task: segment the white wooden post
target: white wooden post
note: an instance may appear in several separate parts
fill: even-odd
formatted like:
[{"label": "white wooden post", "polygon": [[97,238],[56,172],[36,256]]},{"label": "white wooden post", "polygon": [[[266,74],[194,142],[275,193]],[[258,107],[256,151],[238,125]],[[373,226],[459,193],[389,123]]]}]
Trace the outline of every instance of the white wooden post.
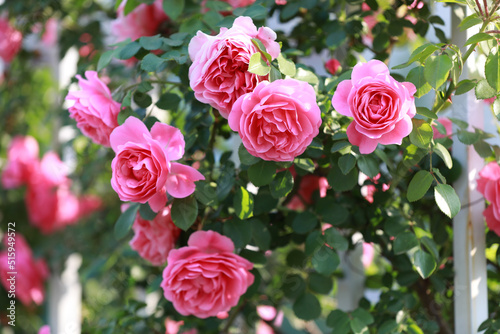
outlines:
[{"label": "white wooden post", "polygon": [[[476,182],[479,172],[484,164],[483,159],[479,157],[472,146],[467,146],[455,140],[453,146],[453,155],[462,165],[463,171],[459,180],[455,182],[454,186],[461,201],[463,208],[453,220],[454,241],[454,249],[453,254],[455,269],[454,307],[455,321],[455,334],[462,334],[476,333],[480,324],[488,318],[487,281],[487,275],[485,253],[485,225],[482,213],[484,209],[484,203],[481,196],[476,189]],[[470,132],[473,127],[484,129],[484,102],[476,101],[473,91],[466,94],[453,97],[453,117],[466,121],[471,125]],[[468,36],[466,32],[460,32],[457,27],[462,20],[452,13],[452,42],[459,46],[464,45]],[[467,74],[470,65],[464,64],[464,78]],[[474,61],[474,52],[469,58],[468,64]]]}]

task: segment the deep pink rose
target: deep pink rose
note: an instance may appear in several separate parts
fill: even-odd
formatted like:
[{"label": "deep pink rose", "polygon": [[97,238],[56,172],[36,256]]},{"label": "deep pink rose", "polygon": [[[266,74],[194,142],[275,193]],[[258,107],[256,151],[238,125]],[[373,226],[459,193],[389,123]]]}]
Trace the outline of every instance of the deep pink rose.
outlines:
[{"label": "deep pink rose", "polygon": [[489,229],[493,231],[500,236],[500,166],[495,162],[489,162],[479,173],[479,178],[477,182],[477,189],[490,204],[483,212]]},{"label": "deep pink rose", "polygon": [[39,329],[38,334],[51,334],[51,333],[49,325],[45,325],[43,326]]},{"label": "deep pink rose", "polygon": [[268,27],[262,27],[257,29],[250,17],[237,17],[230,29],[222,28],[217,36],[210,36],[200,31],[189,43],[189,54],[193,63],[190,67],[189,74],[190,86],[194,90],[195,96],[200,102],[209,104],[220,112],[223,117],[227,118],[235,101],[244,94],[253,91],[259,82],[268,77],[260,77],[247,71],[251,55],[259,51],[252,41],[253,37],[259,39],[273,59],[279,55],[281,46],[275,41],[276,33]]},{"label": "deep pink rose", "polygon": [[337,59],[333,58],[331,59],[329,59],[325,64],[325,68],[333,75],[337,73],[337,71],[341,68],[340,63]]},{"label": "deep pink rose", "polygon": [[93,196],[88,196],[78,197],[70,191],[71,182],[67,175],[67,169],[56,154],[52,152],[48,152],[44,156],[40,163],[30,178],[26,195],[26,205],[29,219],[32,224],[40,229],[42,233],[47,234],[62,229],[67,225],[74,224],[81,218],[92,213],[100,207],[101,203],[100,198]]},{"label": "deep pink rose", "polygon": [[141,120],[130,116],[124,123],[113,131],[110,137],[111,146],[117,155],[112,162],[112,174],[111,185],[122,201],[129,201],[143,203],[148,202],[153,211],[157,212],[165,207],[167,200],[166,191],[173,197],[183,198],[192,194],[195,189],[195,181],[204,180],[204,176],[192,167],[173,162],[183,157],[185,144],[183,136],[179,129],[169,125],[157,122],[153,126],[150,132]]},{"label": "deep pink rose", "polygon": [[166,299],[172,302],[176,310],[183,315],[193,315],[199,318],[205,318],[228,312],[231,308],[237,304],[240,297],[254,281],[254,276],[248,271],[253,268],[253,264],[240,256],[233,253],[234,245],[231,239],[213,231],[197,231],[191,235],[188,241],[188,246],[170,251],[168,258],[168,264],[163,273],[163,280],[161,284]]},{"label": "deep pink rose", "polygon": [[20,49],[22,44],[22,36],[21,32],[12,27],[9,22],[7,18],[0,16],[0,57],[3,61],[8,63],[11,62]]},{"label": "deep pink rose", "polygon": [[241,96],[235,103],[229,116],[228,123],[232,130],[239,132],[243,144],[250,154],[271,161],[291,161],[304,152],[314,137],[318,134],[321,123],[321,112],[316,102],[316,95],[314,89],[308,83],[292,79],[285,79],[272,82],[265,81],[258,84],[254,91]]},{"label": "deep pink rose", "polygon": [[384,145],[395,144],[400,145],[403,138],[410,134],[412,127],[411,119],[416,113],[416,109],[413,96],[416,91],[415,87],[412,83],[406,82],[401,83],[392,78],[387,67],[382,61],[372,60],[366,63],[357,64],[353,70],[351,80],[344,80],[338,86],[332,100],[332,104],[336,111],[343,115],[354,118],[352,123],[348,126],[347,131],[348,138],[351,144],[359,146],[360,153],[368,154],[374,151],[379,143]]},{"label": "deep pink rose", "polygon": [[[15,286],[16,298],[21,301],[24,305],[29,306],[33,303],[40,306],[44,299],[44,283],[49,274],[47,266],[43,259],[34,260],[31,249],[22,235],[16,232],[14,240],[5,234],[3,240],[4,251],[0,251],[0,280],[6,290],[9,291],[12,282],[7,280],[13,275],[8,272],[16,272],[15,279]],[[14,248],[15,254],[15,270],[11,269],[9,263],[9,247]]]},{"label": "deep pink rose", "polygon": [[161,210],[153,220],[149,221],[142,218],[138,212],[137,216],[132,227],[134,232],[134,236],[130,243],[131,248],[137,251],[141,257],[149,261],[154,265],[158,266],[163,264],[166,262],[169,252],[173,249],[181,231],[174,223],[170,215],[171,206],[168,206]]},{"label": "deep pink rose", "polygon": [[7,163],[2,173],[1,179],[3,187],[6,189],[16,188],[28,183],[30,176],[33,172],[33,169],[37,167],[39,156],[39,147],[37,142],[32,136],[15,136],[11,142],[7,152]]},{"label": "deep pink rose", "polygon": [[117,11],[117,18],[111,24],[111,31],[114,36],[116,36],[118,42],[123,41],[129,38],[133,41],[143,36],[154,36],[162,31],[164,23],[169,20],[163,9],[162,0],[156,0],[152,5],[141,4],[131,11],[128,15],[124,15],[124,10],[127,0],[124,0],[120,5]]},{"label": "deep pink rose", "polygon": [[446,134],[441,134],[435,126],[433,126],[434,139],[451,137],[451,136],[453,132],[452,127],[452,123],[449,119],[445,118],[439,118],[437,121],[445,128],[446,132]]},{"label": "deep pink rose", "polygon": [[92,139],[95,143],[110,147],[109,138],[111,133],[118,125],[117,117],[121,107],[120,103],[113,100],[109,89],[104,82],[99,79],[96,71],[86,71],[85,74],[87,80],[78,75],[77,76],[81,90],[69,92],[65,99],[74,101],[73,106],[69,108],[70,117],[74,119],[77,123],[77,127],[81,130],[83,134]]}]

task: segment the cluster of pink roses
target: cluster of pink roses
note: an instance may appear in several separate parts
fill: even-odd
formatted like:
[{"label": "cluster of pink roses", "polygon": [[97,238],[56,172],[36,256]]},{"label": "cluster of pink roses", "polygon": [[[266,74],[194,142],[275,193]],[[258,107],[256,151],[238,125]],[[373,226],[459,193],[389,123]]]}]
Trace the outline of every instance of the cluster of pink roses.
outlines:
[{"label": "cluster of pink roses", "polygon": [[10,243],[15,250],[16,271],[15,282],[15,290],[16,296],[24,305],[29,306],[33,304],[40,305],[44,299],[44,283],[49,274],[47,266],[43,259],[35,260],[28,244],[22,235],[17,233],[15,237],[15,241],[10,241],[6,233],[3,239],[3,244],[6,250],[0,251],[0,280],[7,292],[11,290],[11,283],[12,271],[9,264],[9,259],[13,256],[7,251]]},{"label": "cluster of pink roses", "polygon": [[12,27],[6,17],[0,15],[0,59],[9,64],[12,60],[19,51],[21,47],[22,41],[22,36],[21,32]]},{"label": "cluster of pink roses", "polygon": [[32,137],[28,136],[24,137],[19,136],[14,138],[7,151],[7,164],[4,169],[1,178],[2,184],[5,189],[11,189],[26,185],[27,189],[25,200],[30,222],[37,227],[44,233],[51,233],[62,228],[67,225],[76,223],[81,218],[98,209],[101,204],[100,199],[94,196],[84,196],[79,198],[70,191],[71,181],[67,176],[67,168],[54,152],[47,152],[39,161],[39,149],[37,141]]},{"label": "cluster of pink roses", "polygon": [[490,204],[484,211],[483,214],[485,217],[488,228],[500,236],[500,167],[497,162],[490,162],[480,171],[477,183],[477,188],[478,190]]}]

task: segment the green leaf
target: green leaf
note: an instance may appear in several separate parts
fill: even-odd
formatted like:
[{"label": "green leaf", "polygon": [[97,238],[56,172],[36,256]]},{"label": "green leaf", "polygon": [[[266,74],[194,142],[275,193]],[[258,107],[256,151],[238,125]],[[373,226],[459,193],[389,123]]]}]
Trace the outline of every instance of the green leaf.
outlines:
[{"label": "green leaf", "polygon": [[369,177],[372,178],[376,176],[379,172],[379,166],[377,161],[372,157],[368,155],[359,155],[358,157],[357,164],[360,171],[365,174]]},{"label": "green leaf", "polygon": [[415,97],[420,97],[428,93],[432,88],[430,84],[427,81],[424,74],[424,68],[423,66],[419,66],[414,68],[408,73],[407,78],[408,81],[414,84],[417,90],[415,94]]},{"label": "green leaf", "polygon": [[321,314],[321,306],[317,298],[313,294],[305,293],[299,297],[295,302],[293,306],[293,310],[296,316],[301,319],[308,321],[318,318]]},{"label": "green leaf", "polygon": [[395,238],[393,246],[395,248],[393,249],[395,254],[401,254],[405,253],[415,247],[419,245],[418,239],[417,238],[414,233],[407,231],[398,234]]},{"label": "green leaf", "polygon": [[138,212],[140,203],[132,203],[120,216],[115,224],[114,229],[114,234],[116,239],[120,239],[124,237],[128,232],[131,228],[134,222],[137,215],[137,210]]},{"label": "green leaf", "polygon": [[479,18],[477,14],[475,13],[473,14],[468,16],[464,19],[462,21],[458,26],[460,29],[460,31],[463,31],[468,29],[469,28],[479,24],[483,23],[483,20]]},{"label": "green leaf", "polygon": [[333,144],[330,152],[333,153],[340,151],[347,147],[351,147],[351,145],[349,142],[345,141],[338,141]]},{"label": "green leaf", "polygon": [[324,245],[315,250],[312,259],[312,264],[314,269],[319,273],[327,276],[332,274],[337,268],[340,263],[340,259],[337,253],[330,248]]},{"label": "green leaf", "polygon": [[333,287],[333,281],[331,277],[329,277],[313,272],[312,271],[309,275],[309,286],[311,290],[317,293],[322,294],[329,294]]},{"label": "green leaf", "polygon": [[235,196],[233,200],[233,204],[236,214],[240,220],[244,220],[253,216],[253,210],[254,202],[253,195],[244,188],[240,186],[237,190]]},{"label": "green leaf", "polygon": [[280,198],[285,197],[292,191],[294,183],[294,179],[290,171],[286,169],[286,171],[279,172],[271,183],[270,186],[271,195],[275,198]]},{"label": "green leaf", "polygon": [[252,73],[260,76],[264,76],[268,74],[270,71],[270,67],[262,58],[262,54],[259,52],[255,52],[251,57],[249,62],[248,71]]},{"label": "green leaf", "polygon": [[433,138],[433,131],[431,125],[423,120],[413,118],[412,121],[413,125],[413,129],[410,135],[410,142],[418,147],[427,149]]},{"label": "green leaf", "polygon": [[490,145],[484,141],[482,140],[480,140],[473,144],[474,148],[481,158],[485,159],[486,158],[490,157],[492,153],[492,149]]},{"label": "green leaf", "polygon": [[198,181],[200,182],[196,182],[196,186],[195,195],[196,199],[206,206],[210,206],[214,203],[217,196],[216,189],[213,187],[208,183],[204,181]]},{"label": "green leaf", "polygon": [[185,198],[175,198],[172,204],[171,215],[173,221],[176,226],[185,231],[187,231],[193,224],[195,222],[198,215],[198,204],[194,196],[190,196]]},{"label": "green leaf", "polygon": [[374,323],[374,319],[372,315],[366,310],[365,309],[360,307],[360,308],[355,309],[351,314],[352,317],[358,319],[366,325],[370,325]]},{"label": "green leaf", "polygon": [[293,61],[288,60],[284,57],[282,53],[281,52],[277,58],[279,69],[283,74],[287,76],[293,77],[295,76],[297,71],[296,70],[295,63],[294,65]]},{"label": "green leaf", "polygon": [[461,208],[461,204],[459,199],[454,189],[450,185],[444,184],[438,184],[434,189],[435,200],[438,206],[442,212],[450,218],[452,218],[459,212]]},{"label": "green leaf", "polygon": [[466,93],[475,87],[477,83],[476,81],[466,79],[459,82],[456,87],[455,94],[456,95],[461,95],[465,93]]},{"label": "green leaf", "polygon": [[324,235],[326,240],[326,243],[334,249],[340,251],[345,251],[348,249],[349,243],[345,237],[341,235],[339,231],[335,228],[331,227],[324,231]]},{"label": "green leaf", "polygon": [[313,173],[315,169],[314,162],[309,158],[296,158],[294,161],[295,166],[310,173]]},{"label": "green leaf", "polygon": [[146,108],[150,106],[152,103],[152,99],[150,95],[145,93],[143,93],[136,91],[133,96],[133,99],[136,104],[140,107],[142,108]]},{"label": "green leaf", "polygon": [[282,289],[285,296],[291,299],[294,299],[301,295],[302,295],[306,288],[306,284],[303,278],[300,276],[296,274],[289,274],[284,277],[284,278],[282,282]]},{"label": "green leaf", "polygon": [[235,219],[224,222],[223,227],[223,233],[227,236],[234,242],[235,248],[242,248],[246,246],[250,242],[252,235],[252,224],[248,221],[242,221]]},{"label": "green leaf", "polygon": [[261,222],[261,221],[254,218],[253,218],[248,222],[251,224],[252,228],[252,234],[255,245],[262,251],[268,250],[270,247],[271,239],[271,235],[266,225]]},{"label": "green leaf", "polygon": [[224,170],[219,178],[218,177],[216,192],[218,200],[221,201],[225,199],[227,197],[233,186],[235,181],[233,173],[229,173],[226,169],[225,173]]},{"label": "green leaf", "polygon": [[185,4],[185,0],[163,0],[163,6],[164,12],[168,15],[171,20],[175,20],[180,17],[184,9]]},{"label": "green leaf", "polygon": [[127,15],[132,11],[139,5],[141,4],[141,2],[137,0],[127,0],[124,7],[124,15]]},{"label": "green leaf", "polygon": [[469,132],[464,130],[460,130],[457,132],[457,136],[459,140],[459,141],[467,145],[471,145],[478,141],[480,137],[480,133],[476,132]]},{"label": "green leaf", "polygon": [[357,318],[353,318],[350,323],[350,326],[354,334],[369,334],[369,331],[367,325],[361,320]]},{"label": "green leaf", "polygon": [[254,45],[258,48],[261,53],[267,60],[270,64],[272,61],[272,57],[268,52],[262,41],[257,38],[252,38],[252,41]]},{"label": "green leaf", "polygon": [[181,100],[181,99],[177,94],[171,93],[165,93],[160,96],[160,97],[156,104],[157,107],[161,109],[166,110],[176,111]]},{"label": "green leaf", "polygon": [[417,271],[423,279],[430,277],[429,276],[433,273],[437,266],[436,262],[433,256],[423,250],[419,250],[415,252],[413,259],[413,263]]},{"label": "green leaf", "polygon": [[451,169],[453,166],[453,162],[451,156],[449,152],[442,144],[438,143],[436,143],[436,145],[434,147],[434,151],[444,162],[447,168]]},{"label": "green leaf", "polygon": [[240,15],[239,15],[234,12],[233,13],[234,15],[239,16],[246,16],[251,17],[254,21],[257,20],[261,20],[265,19],[268,12],[266,8],[261,5],[257,4],[255,4],[247,8],[242,7],[243,10],[244,8],[244,12]]},{"label": "green leaf", "polygon": [[341,192],[350,190],[357,184],[358,180],[358,173],[359,175],[358,169],[354,167],[347,175],[344,175],[340,168],[338,166],[334,166],[330,171],[327,176],[328,182],[336,192],[337,191]]},{"label": "green leaf", "polygon": [[475,92],[476,98],[480,100],[482,99],[486,99],[494,97],[496,95],[496,91],[489,84],[486,79],[481,79],[477,84],[475,88]]},{"label": "green leaf", "polygon": [[242,164],[250,166],[257,163],[257,162],[261,161],[261,159],[250,154],[244,146],[243,144],[240,144],[238,151],[238,154],[240,161]]},{"label": "green leaf", "polygon": [[472,44],[475,44],[483,41],[490,40],[494,40],[495,38],[489,34],[485,33],[476,33],[476,34],[472,36],[468,39],[464,45],[465,46]]},{"label": "green leaf", "polygon": [[406,63],[398,65],[392,68],[393,69],[401,69],[407,67],[413,63],[413,62],[418,61],[422,63],[432,54],[436,51],[440,49],[439,47],[433,44],[429,43],[417,47],[410,56],[409,60]]},{"label": "green leaf", "polygon": [[150,53],[143,58],[141,62],[141,69],[147,72],[156,72],[162,63],[163,64],[166,60],[159,57],[154,54]]},{"label": "green leaf", "polygon": [[272,66],[271,65],[271,70],[269,76],[270,82],[271,82],[282,79],[282,75],[281,73],[276,67]]},{"label": "green leaf", "polygon": [[429,172],[424,170],[419,170],[421,171],[417,172],[410,182],[408,188],[407,195],[407,199],[411,202],[417,201],[424,196],[429,189],[433,181],[433,177]]},{"label": "green leaf", "polygon": [[153,211],[150,207],[148,203],[145,203],[140,205],[139,211],[141,218],[145,219],[146,220],[153,220],[157,215],[157,213]]},{"label": "green leaf", "polygon": [[333,329],[332,333],[339,334],[348,334],[350,331],[350,319],[348,315],[344,312],[338,309],[337,310],[333,310],[328,316],[326,322],[327,326],[333,328]]},{"label": "green leaf", "polygon": [[248,176],[250,180],[254,185],[258,187],[266,185],[270,183],[274,178],[276,171],[276,167],[275,163],[267,161],[261,161],[249,167],[248,172]]},{"label": "green leaf", "polygon": [[230,4],[222,1],[207,1],[205,5],[206,8],[221,12],[222,11],[230,11],[233,9]]},{"label": "green leaf", "polygon": [[97,69],[98,73],[100,71],[107,66],[108,66],[112,59],[113,58],[114,50],[104,52],[100,57],[97,65]]},{"label": "green leaf", "polygon": [[497,49],[495,53],[491,52],[488,56],[486,60],[485,67],[485,73],[486,79],[491,87],[497,91],[495,92],[500,92],[500,54]]},{"label": "green leaf", "polygon": [[294,78],[298,80],[307,82],[313,85],[319,84],[319,80],[317,76],[312,72],[299,67]]},{"label": "green leaf", "polygon": [[346,154],[339,158],[338,162],[338,166],[344,175],[347,175],[352,169],[355,165],[357,160],[356,159],[352,154]]},{"label": "green leaf", "polygon": [[294,219],[292,223],[292,227],[294,231],[295,232],[299,234],[305,234],[309,232],[315,228],[318,224],[318,220],[316,216],[312,213],[308,211],[304,211],[306,212],[299,213]]},{"label": "green leaf", "polygon": [[418,114],[431,119],[437,120],[438,118],[436,114],[427,108],[425,107],[417,107],[417,112]]},{"label": "green leaf", "polygon": [[437,89],[447,81],[450,70],[453,66],[451,59],[446,55],[438,55],[440,56],[431,57],[426,60],[424,70],[424,74],[425,78],[428,82],[433,88]]},{"label": "green leaf", "polygon": [[124,60],[134,57],[141,48],[141,45],[137,42],[132,42],[122,47],[120,51],[118,53],[118,58]]},{"label": "green leaf", "polygon": [[139,39],[139,44],[145,49],[150,51],[160,49],[163,43],[162,41],[162,37],[160,35],[156,35],[154,36],[144,36]]}]

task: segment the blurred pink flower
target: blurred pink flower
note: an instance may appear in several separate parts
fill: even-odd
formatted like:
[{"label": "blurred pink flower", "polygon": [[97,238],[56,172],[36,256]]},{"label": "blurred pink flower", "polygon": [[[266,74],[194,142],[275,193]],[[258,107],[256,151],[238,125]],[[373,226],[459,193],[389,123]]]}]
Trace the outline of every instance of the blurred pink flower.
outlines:
[{"label": "blurred pink flower", "polygon": [[372,243],[363,242],[363,246],[362,261],[364,267],[367,268],[370,266],[373,261],[375,253],[375,251]]},{"label": "blurred pink flower", "polygon": [[495,102],[496,98],[496,96],[486,99],[483,100],[483,101],[489,104],[493,104]]},{"label": "blurred pink flower", "polygon": [[[31,249],[22,235],[17,232],[14,240],[10,239],[7,234],[4,235],[3,242],[4,250],[0,252],[0,280],[4,287],[7,291],[11,290],[11,285],[15,284],[15,294],[17,299],[21,301],[24,305],[29,306],[33,303],[40,306],[44,299],[44,283],[49,274],[47,266],[43,259],[34,260]],[[10,247],[14,248],[15,256],[15,267],[13,270],[8,262],[10,261],[9,250]],[[18,273],[14,276],[9,272],[15,272]],[[15,283],[10,279],[15,276]]]},{"label": "blurred pink flower", "polygon": [[142,218],[138,212],[132,227],[134,232],[134,236],[130,243],[131,248],[137,251],[141,257],[149,261],[154,265],[159,266],[166,262],[169,252],[173,249],[181,231],[174,223],[170,215],[171,206],[167,206],[157,214],[157,215],[153,220],[149,221]]},{"label": "blurred pink flower", "polygon": [[440,133],[436,127],[434,125],[432,126],[434,135],[434,139],[442,138],[451,137],[451,136],[453,132],[452,127],[452,123],[449,119],[445,118],[439,118],[437,121],[442,125],[443,125],[446,131],[446,134],[444,134]]},{"label": "blurred pink flower", "polygon": [[41,38],[43,43],[47,46],[53,46],[57,42],[58,36],[58,24],[57,19],[53,18],[50,18],[46,21],[45,26],[45,30]]},{"label": "blurred pink flower", "polygon": [[49,325],[45,325],[43,326],[39,329],[38,334],[51,334],[51,331]]},{"label": "blurred pink flower", "polygon": [[477,181],[477,189],[490,204],[483,212],[487,223],[488,228],[500,236],[500,167],[497,162],[494,161],[487,164],[479,173],[479,178]]},{"label": "blurred pink flower", "polygon": [[5,189],[9,189],[16,188],[28,183],[30,177],[34,170],[38,166],[39,154],[39,148],[38,143],[32,136],[17,136],[13,138],[7,151],[7,163],[2,173],[1,178],[2,184]]},{"label": "blurred pink flower", "polygon": [[[306,209],[306,205],[312,204],[313,200],[312,196],[315,191],[319,191],[320,197],[322,198],[326,197],[327,190],[331,187],[330,186],[326,177],[317,175],[307,174],[302,177],[297,194],[288,202],[287,207],[292,210],[296,210],[301,211]],[[295,170],[294,171],[293,166],[290,170],[295,179],[296,175]]]},{"label": "blurred pink flower", "polygon": [[283,321],[284,315],[283,311],[277,312],[276,308],[272,306],[268,305],[258,305],[257,308],[257,314],[264,320],[259,320],[256,327],[256,334],[273,334],[275,333],[272,327],[267,323],[272,321],[274,326],[277,328],[281,327]]},{"label": "blurred pink flower", "polygon": [[184,325],[184,321],[176,321],[172,319],[168,318],[165,320],[165,324],[166,330],[165,334],[198,334],[198,333],[197,329],[191,329],[187,331],[180,331],[181,327]]},{"label": "blurred pink flower", "polygon": [[285,5],[287,4],[287,0],[275,0],[275,4],[278,5]]},{"label": "blurred pink flower", "polygon": [[[369,184],[361,187],[361,193],[366,200],[370,203],[374,203],[374,195],[377,190],[377,189],[376,185],[380,182],[378,182],[381,176],[379,172],[375,177],[371,178],[362,173],[360,173],[359,178],[359,183],[362,184],[367,180],[371,180],[372,181],[375,185]],[[390,185],[386,184],[382,184],[382,191],[384,192],[390,189]]]},{"label": "blurred pink flower", "polygon": [[12,60],[19,51],[21,47],[22,43],[22,36],[21,32],[12,27],[9,22],[7,18],[0,16],[0,57],[3,61],[8,63],[12,61]]},{"label": "blurred pink flower", "polygon": [[419,0],[416,0],[411,3],[413,4],[411,4],[407,7],[409,10],[414,9],[419,9],[423,8],[424,4],[423,1]]},{"label": "blurred pink flower", "polygon": [[333,75],[337,73],[337,72],[341,67],[340,68],[340,63],[337,59],[333,58],[331,58],[325,63],[325,67],[329,72],[329,73]]}]

